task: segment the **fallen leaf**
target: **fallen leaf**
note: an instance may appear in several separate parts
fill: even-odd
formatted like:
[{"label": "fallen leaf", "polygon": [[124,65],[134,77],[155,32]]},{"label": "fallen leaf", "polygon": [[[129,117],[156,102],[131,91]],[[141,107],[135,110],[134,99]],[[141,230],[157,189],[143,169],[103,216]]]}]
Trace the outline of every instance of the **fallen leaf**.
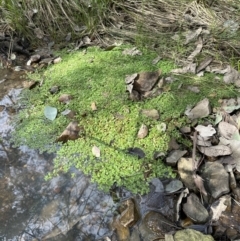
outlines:
[{"label": "fallen leaf", "polygon": [[236,81],[240,78],[240,73],[236,70],[230,66],[227,66],[227,71],[224,76],[223,79],[223,80],[226,84],[230,84],[235,82]]},{"label": "fallen leaf", "polygon": [[233,152],[232,151],[228,146],[222,145],[215,145],[217,146],[205,147],[200,146],[198,147],[200,151],[200,152],[204,154],[209,157],[213,157],[229,155]]},{"label": "fallen leaf", "polygon": [[99,158],[100,156],[100,149],[96,146],[94,145],[92,148],[92,152],[95,157]]},{"label": "fallen leaf", "polygon": [[44,114],[46,118],[53,121],[56,117],[57,115],[57,108],[49,106],[46,106],[44,109]]},{"label": "fallen leaf", "polygon": [[213,136],[216,132],[216,131],[212,126],[212,125],[205,126],[201,125],[197,125],[199,126],[195,127],[195,130],[198,132],[200,136],[205,137],[209,137]]},{"label": "fallen leaf", "polygon": [[68,104],[69,103],[72,98],[73,100],[73,97],[71,95],[67,94],[62,94],[59,98],[58,100],[63,103]]},{"label": "fallen leaf", "polygon": [[42,39],[44,36],[44,35],[43,31],[39,28],[35,28],[34,31],[35,34],[38,39]]},{"label": "fallen leaf", "polygon": [[198,87],[194,86],[188,86],[187,89],[195,93],[199,93],[200,91]]},{"label": "fallen leaf", "polygon": [[162,57],[158,56],[152,61],[153,66],[154,65],[155,65],[160,61]]},{"label": "fallen leaf", "polygon": [[138,55],[142,55],[142,52],[140,51],[135,47],[132,47],[134,48],[124,50],[122,53],[124,55],[128,55],[133,56]]},{"label": "fallen leaf", "polygon": [[60,136],[61,137],[58,137],[56,141],[58,142],[62,142],[64,143],[68,141],[69,140],[76,140],[79,136],[79,131],[82,129],[77,125],[79,124],[75,121],[71,122],[69,124]]},{"label": "fallen leaf", "polygon": [[145,138],[148,134],[148,127],[144,124],[142,124],[138,132],[137,137],[141,139]]},{"label": "fallen leaf", "polygon": [[198,41],[198,43],[195,49],[190,55],[191,56],[188,56],[187,60],[190,61],[192,61],[201,51],[203,47],[203,42],[201,36]]},{"label": "fallen leaf", "polygon": [[223,117],[221,113],[217,113],[216,116],[214,124],[216,125],[222,121],[223,119]]},{"label": "fallen leaf", "polygon": [[157,119],[155,120],[159,119],[160,115],[159,117],[159,112],[155,109],[143,109],[141,112],[142,114],[153,119]]},{"label": "fallen leaf", "polygon": [[228,205],[225,205],[226,200],[231,196],[225,195],[227,196],[220,197],[218,201],[213,203],[211,207],[212,213],[213,211],[212,220],[214,221],[218,221],[223,212],[226,210],[227,206]]},{"label": "fallen leaf", "polygon": [[195,183],[200,192],[201,193],[205,195],[206,197],[207,195],[207,193],[204,187],[203,180],[199,175],[195,174],[194,173],[193,178]]},{"label": "fallen leaf", "polygon": [[57,57],[53,59],[53,63],[56,64],[61,62],[62,60],[62,58],[61,57]]},{"label": "fallen leaf", "polygon": [[96,103],[94,101],[93,103],[92,101],[91,106],[92,111],[96,111],[97,109]]},{"label": "fallen leaf", "polygon": [[161,122],[163,123],[157,124],[157,126],[156,126],[158,131],[161,132],[165,132],[167,128],[167,127],[166,123],[165,123]]},{"label": "fallen leaf", "polygon": [[201,62],[197,68],[196,73],[198,73],[202,70],[203,70],[212,62],[213,58],[211,57],[210,57],[206,59]]},{"label": "fallen leaf", "polygon": [[187,44],[191,42],[192,41],[196,40],[196,38],[200,35],[202,31],[202,27],[200,27],[195,31],[189,31],[186,35],[186,39],[185,44]]},{"label": "fallen leaf", "polygon": [[137,77],[138,77],[138,73],[135,73],[131,75],[127,75],[125,79],[125,82],[128,86],[128,84],[132,84]]}]

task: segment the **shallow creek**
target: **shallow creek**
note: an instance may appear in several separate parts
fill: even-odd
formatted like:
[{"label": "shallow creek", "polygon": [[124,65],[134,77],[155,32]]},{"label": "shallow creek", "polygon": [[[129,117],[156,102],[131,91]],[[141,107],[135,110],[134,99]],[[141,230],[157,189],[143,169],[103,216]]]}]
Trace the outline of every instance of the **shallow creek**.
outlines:
[{"label": "shallow creek", "polygon": [[[104,240],[104,237],[111,236],[110,224],[115,206],[110,196],[98,190],[96,186],[90,183],[90,179],[77,170],[72,168],[69,174],[59,176],[47,182],[43,178],[52,168],[52,162],[53,156],[43,154],[41,155],[36,151],[23,146],[19,148],[13,148],[9,140],[13,129],[10,123],[11,119],[15,112],[13,105],[17,103],[17,97],[21,90],[23,80],[22,76],[23,72],[15,72],[9,69],[0,69],[0,133],[1,137],[0,142],[0,240],[28,241],[29,240],[69,240]],[[71,178],[71,173],[76,173],[75,178]]]}]

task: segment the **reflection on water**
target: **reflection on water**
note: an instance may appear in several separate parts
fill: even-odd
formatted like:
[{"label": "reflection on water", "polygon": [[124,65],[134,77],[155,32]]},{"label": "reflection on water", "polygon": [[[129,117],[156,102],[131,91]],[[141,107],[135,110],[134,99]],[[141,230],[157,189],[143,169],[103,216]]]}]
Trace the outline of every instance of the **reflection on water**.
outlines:
[{"label": "reflection on water", "polygon": [[[37,151],[31,150],[23,146],[17,149],[12,147],[9,140],[13,127],[11,126],[10,121],[14,112],[13,105],[17,101],[17,97],[21,90],[12,87],[21,87],[21,82],[16,79],[17,74],[9,70],[1,70],[0,77],[0,131],[1,135],[0,144],[0,240],[19,240],[23,241],[38,240],[46,240],[71,241],[84,240],[104,240],[104,237],[112,235],[108,224],[112,217],[114,206],[111,197],[99,191],[95,185],[90,183],[89,179],[73,167],[69,174],[59,176],[54,178],[48,182],[44,181],[44,175],[52,169],[52,162],[53,156],[44,154],[40,155]],[[75,174],[75,178],[71,178],[71,173]]]}]

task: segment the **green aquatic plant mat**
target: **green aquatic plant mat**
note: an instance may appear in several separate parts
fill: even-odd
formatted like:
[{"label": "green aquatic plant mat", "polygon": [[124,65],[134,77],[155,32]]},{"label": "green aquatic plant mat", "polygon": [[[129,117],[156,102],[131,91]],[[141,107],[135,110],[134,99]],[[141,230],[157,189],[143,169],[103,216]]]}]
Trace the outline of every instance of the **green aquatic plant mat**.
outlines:
[{"label": "green aquatic plant mat", "polygon": [[[93,181],[98,183],[100,188],[107,190],[114,184],[125,187],[135,193],[147,193],[150,179],[154,177],[174,176],[172,169],[164,164],[162,158],[155,160],[153,157],[156,152],[167,154],[170,139],[174,137],[184,146],[191,147],[191,142],[187,141],[180,135],[178,128],[187,124],[188,120],[183,114],[188,104],[194,105],[203,98],[208,96],[215,105],[219,98],[232,96],[236,93],[231,86],[226,88],[219,79],[217,85],[213,75],[207,75],[201,78],[190,76],[178,76],[174,82],[164,87],[164,92],[157,97],[137,102],[131,101],[126,91],[125,80],[126,75],[146,71],[162,70],[162,76],[167,75],[175,66],[171,61],[163,60],[156,64],[152,64],[153,59],[157,57],[156,53],[142,49],[142,55],[131,56],[121,54],[126,47],[116,47],[109,52],[95,47],[89,48],[85,51],[69,52],[60,52],[62,63],[50,66],[45,70],[31,75],[30,78],[40,82],[40,86],[31,90],[23,91],[21,99],[22,109],[15,120],[16,129],[12,136],[16,146],[24,144],[41,151],[57,152],[54,162],[55,168],[47,177],[49,178],[61,171],[67,172],[72,165],[80,169],[86,174],[91,175]],[[76,113],[75,118],[80,128],[79,139],[62,144],[56,141],[71,121],[66,115],[60,113],[70,109]],[[156,121],[140,114],[142,109],[157,109],[160,114],[160,119]],[[137,138],[137,134],[142,124],[148,125],[149,132],[146,138],[142,139]],[[128,153],[129,148],[138,148],[145,153],[145,157],[140,159],[137,155],[132,155]],[[46,118],[46,111],[49,107],[58,109],[56,118]],[[68,104],[60,103],[58,99],[63,94],[69,94],[72,98]],[[193,84],[199,87],[200,94],[194,93],[184,88]],[[54,86],[59,86],[59,91],[52,95],[48,90]],[[167,126],[166,131],[162,131],[158,128],[164,122]],[[99,155],[94,154],[93,147],[100,151]],[[93,110],[91,106],[94,101],[97,109]]]}]

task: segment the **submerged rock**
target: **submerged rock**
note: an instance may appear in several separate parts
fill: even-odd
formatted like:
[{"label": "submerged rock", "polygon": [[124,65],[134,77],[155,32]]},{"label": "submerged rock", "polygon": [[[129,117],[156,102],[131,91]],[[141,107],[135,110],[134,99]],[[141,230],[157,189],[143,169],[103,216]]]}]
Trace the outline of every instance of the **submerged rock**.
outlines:
[{"label": "submerged rock", "polygon": [[176,232],[174,236],[174,240],[177,241],[184,241],[188,240],[195,241],[214,241],[213,237],[210,235],[205,235],[198,231],[190,229],[184,229],[186,230],[181,230]]},{"label": "submerged rock", "polygon": [[174,231],[174,224],[166,218],[160,213],[158,212],[151,211],[146,214],[141,223],[139,229],[141,234],[144,241],[149,241],[161,239],[165,240],[164,239],[165,233],[167,233],[171,231]]}]

